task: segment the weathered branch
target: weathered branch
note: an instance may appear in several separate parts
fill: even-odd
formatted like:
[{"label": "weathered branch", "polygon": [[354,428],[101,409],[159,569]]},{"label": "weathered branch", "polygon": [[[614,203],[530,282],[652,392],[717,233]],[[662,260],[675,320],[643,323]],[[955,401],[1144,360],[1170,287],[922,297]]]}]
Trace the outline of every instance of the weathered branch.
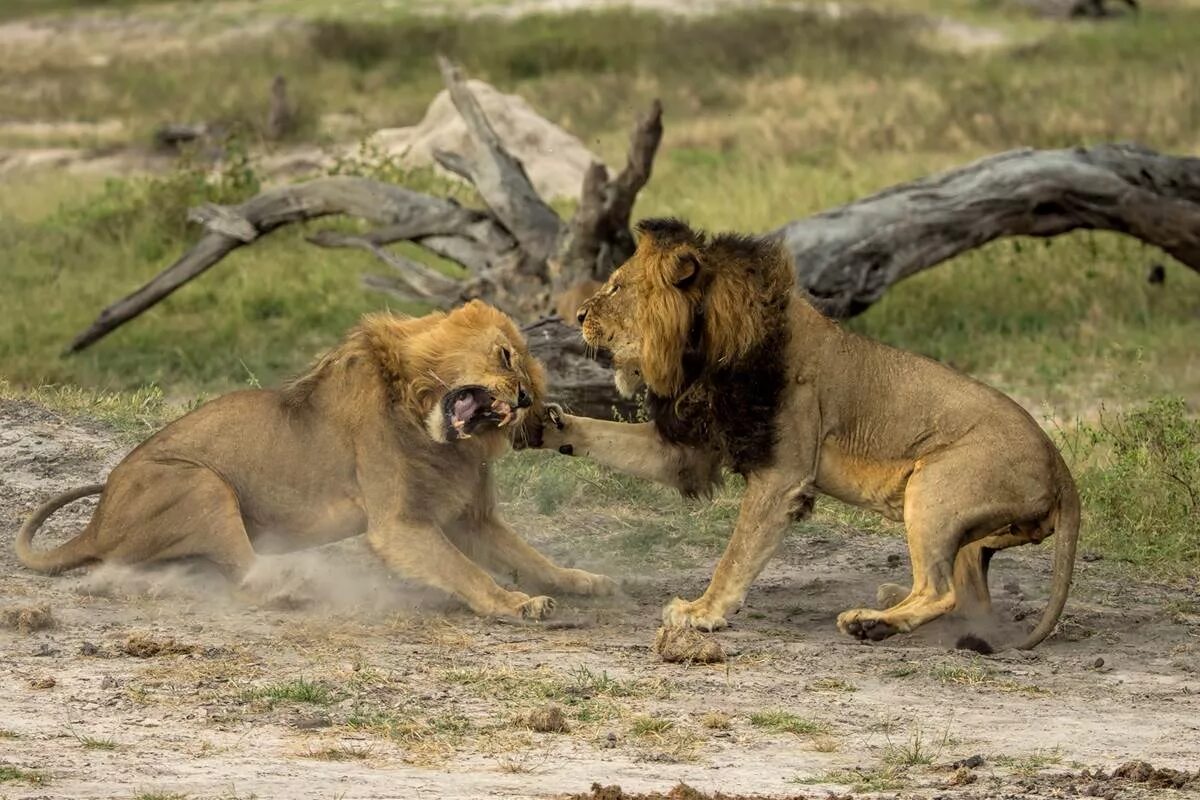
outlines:
[{"label": "weathered branch", "polygon": [[663,133],[661,103],[656,98],[648,111],[637,120],[632,130],[626,167],[611,181],[603,164],[593,164],[585,175],[579,206],[558,242],[555,261],[551,273],[554,290],[557,294],[585,281],[602,280],[633,253],[634,243],[630,229],[630,219],[637,195],[650,178],[653,161]]},{"label": "weathered branch", "polygon": [[799,281],[826,312],[835,317],[852,317],[878,301],[889,287],[906,277],[996,239],[1011,236],[1053,237],[1079,228],[1124,232],[1165,250],[1187,266],[1200,271],[1200,159],[1166,156],[1134,145],[1103,145],[1094,147],[1047,151],[1017,150],[984,159],[943,174],[900,185],[842,207],[789,223],[776,231],[794,256]]},{"label": "weathered branch", "polygon": [[529,268],[535,271],[544,270],[563,225],[556,213],[538,195],[519,160],[507,152],[476,99],[467,86],[458,67],[444,57],[438,56],[438,64],[453,103],[465,122],[475,147],[474,156],[438,160],[449,169],[460,174],[465,170],[481,197],[502,225],[511,232],[527,255]]},{"label": "weathered branch", "polygon": [[74,338],[67,350],[76,353],[141,313],[204,272],[233,251],[282,226],[332,215],[350,215],[389,227],[387,235],[419,241],[455,237],[492,246],[512,240],[505,230],[483,213],[465,208],[453,202],[377,181],[352,177],[331,177],[267,191],[234,207],[203,206],[192,215],[209,229],[195,246],[144,286],[104,309],[92,325]]},{"label": "weathered branch", "polygon": [[[322,231],[309,237],[307,241],[322,247],[332,248],[343,247],[364,249],[398,272],[396,278],[406,286],[410,297],[423,300],[441,308],[448,308],[463,300],[463,284],[438,272],[423,264],[386,249],[383,245],[373,240],[370,235],[358,236],[338,233],[334,231]],[[373,280],[367,284],[375,288],[387,287],[387,291],[395,291],[393,284]]]}]

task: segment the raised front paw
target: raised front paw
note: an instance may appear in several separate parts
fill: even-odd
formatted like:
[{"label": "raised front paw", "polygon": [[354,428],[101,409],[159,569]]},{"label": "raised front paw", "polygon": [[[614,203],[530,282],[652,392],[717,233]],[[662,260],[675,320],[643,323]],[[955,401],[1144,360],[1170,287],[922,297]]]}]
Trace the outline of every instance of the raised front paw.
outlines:
[{"label": "raised front paw", "polygon": [[572,594],[588,596],[609,596],[615,594],[619,588],[616,581],[607,576],[578,569],[563,569],[558,578],[557,583],[562,591]]},{"label": "raised front paw", "polygon": [[700,601],[689,602],[679,598],[674,598],[664,609],[662,615],[663,624],[668,627],[686,627],[708,632],[714,631],[727,627],[728,623],[724,617],[710,609],[707,603]]},{"label": "raised front paw", "polygon": [[571,441],[570,423],[567,415],[558,404],[547,404],[542,416],[542,425],[538,447],[545,449],[555,450],[564,455],[574,455],[574,447]]},{"label": "raised front paw", "polygon": [[543,620],[551,615],[556,605],[556,601],[552,598],[547,596],[535,596],[527,599],[518,606],[518,614],[521,618],[532,621]]},{"label": "raised front paw", "polygon": [[852,609],[840,614],[837,619],[838,628],[844,633],[861,640],[880,641],[902,631],[901,627],[886,620],[883,612],[872,609]]}]

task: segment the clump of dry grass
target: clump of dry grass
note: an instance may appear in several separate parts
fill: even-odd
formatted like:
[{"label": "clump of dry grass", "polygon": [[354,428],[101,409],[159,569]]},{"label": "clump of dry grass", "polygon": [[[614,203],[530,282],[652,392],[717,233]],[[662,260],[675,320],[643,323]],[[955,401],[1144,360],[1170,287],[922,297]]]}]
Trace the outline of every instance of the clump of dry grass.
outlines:
[{"label": "clump of dry grass", "polygon": [[137,633],[130,635],[121,646],[121,651],[128,655],[139,658],[148,658],[173,655],[190,654],[196,651],[196,646],[178,642],[174,637],[157,638],[149,634]]},{"label": "clump of dry grass", "polygon": [[658,629],[655,641],[655,650],[664,662],[675,663],[718,663],[726,661],[726,653],[718,640],[691,628],[662,626]]},{"label": "clump of dry grass", "polygon": [[7,628],[25,634],[54,627],[56,622],[49,604],[39,604],[37,605],[11,606],[0,610],[0,627]]},{"label": "clump of dry grass", "polygon": [[562,708],[555,704],[547,704],[546,706],[536,709],[529,714],[526,721],[527,726],[537,732],[544,732],[563,733],[568,732],[570,728]]}]

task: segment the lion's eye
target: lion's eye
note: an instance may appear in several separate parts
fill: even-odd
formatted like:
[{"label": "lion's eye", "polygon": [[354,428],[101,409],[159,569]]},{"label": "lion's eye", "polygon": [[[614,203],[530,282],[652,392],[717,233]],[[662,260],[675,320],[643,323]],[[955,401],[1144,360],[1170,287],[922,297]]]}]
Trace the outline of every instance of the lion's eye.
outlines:
[{"label": "lion's eye", "polygon": [[512,356],[511,351],[507,348],[501,348],[500,355],[503,366],[507,369],[512,369]]},{"label": "lion's eye", "polygon": [[611,295],[615,294],[616,292],[620,290],[621,286],[620,284],[613,284],[610,288],[608,294]]}]

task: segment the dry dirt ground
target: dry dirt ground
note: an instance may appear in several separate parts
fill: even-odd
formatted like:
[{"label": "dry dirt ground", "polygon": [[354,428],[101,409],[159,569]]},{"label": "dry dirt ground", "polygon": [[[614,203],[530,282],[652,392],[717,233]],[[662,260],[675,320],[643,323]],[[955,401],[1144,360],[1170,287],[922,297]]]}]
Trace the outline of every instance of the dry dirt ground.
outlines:
[{"label": "dry dirt ground", "polygon": [[[23,569],[12,556],[12,535],[26,514],[53,492],[102,477],[127,447],[99,425],[68,421],[32,404],[1,402],[0,407],[0,774],[0,798],[250,797],[269,798],[435,798],[592,796],[591,784],[620,785],[625,792],[666,792],[681,780],[701,791],[783,796],[1002,797],[1179,797],[1200,795],[1200,690],[1197,594],[1124,580],[1105,562],[1083,562],[1068,617],[1055,636],[1030,655],[1008,650],[987,658],[948,650],[955,626],[942,624],[874,646],[840,637],[832,623],[839,610],[868,601],[878,582],[904,578],[908,558],[900,539],[813,527],[792,537],[762,577],[733,629],[718,638],[733,655],[727,664],[685,666],[662,663],[651,649],[659,607],[673,595],[700,592],[714,556],[626,569],[625,597],[600,604],[562,598],[558,622],[520,627],[475,619],[459,605],[389,578],[356,541],[267,563],[264,580],[276,590],[270,603],[252,602],[194,566],[43,577]],[[990,634],[998,642],[1014,635],[1012,617],[1041,609],[1050,553],[1035,551],[999,557],[993,573],[1002,628]],[[549,552],[569,561],[581,535],[600,536],[604,526],[564,511],[550,519],[519,503],[507,508],[508,517]],[[82,524],[91,508],[82,503],[57,515],[40,542],[48,545]],[[531,728],[530,714],[550,704],[562,709],[562,718],[539,721]],[[1153,764],[1116,775],[1117,766],[1136,758]]]}]

